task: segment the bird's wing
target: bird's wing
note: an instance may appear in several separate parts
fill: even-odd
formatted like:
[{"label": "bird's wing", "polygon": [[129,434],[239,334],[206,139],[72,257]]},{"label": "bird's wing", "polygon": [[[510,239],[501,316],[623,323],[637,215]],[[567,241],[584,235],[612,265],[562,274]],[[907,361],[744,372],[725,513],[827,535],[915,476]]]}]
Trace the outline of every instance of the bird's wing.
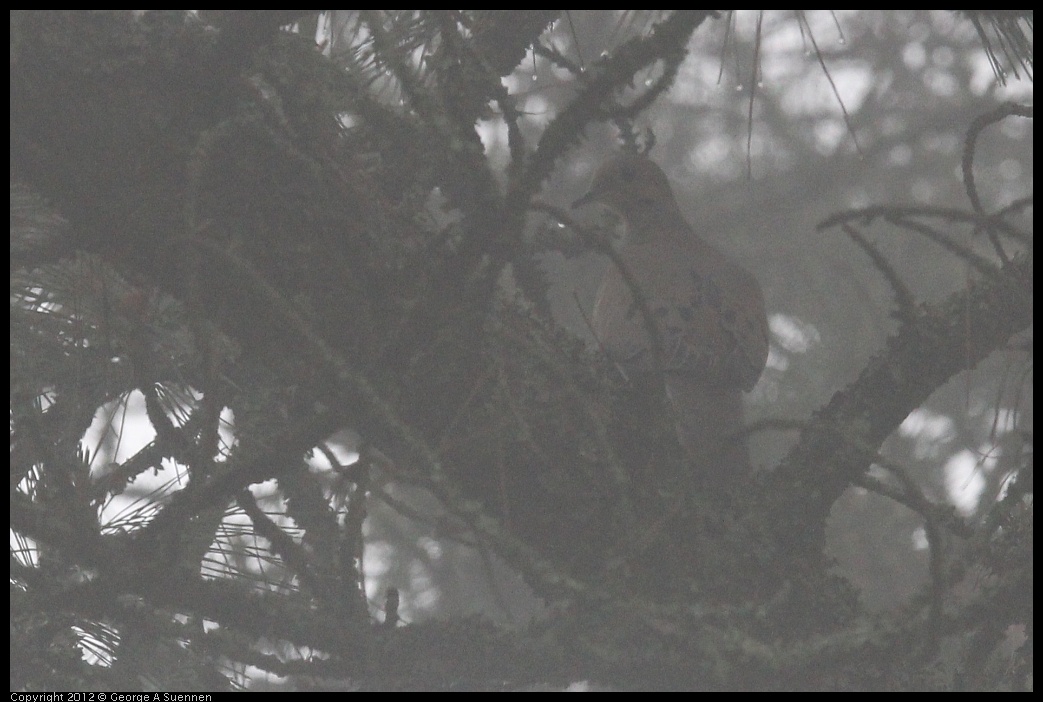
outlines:
[{"label": "bird's wing", "polygon": [[[768,351],[768,333],[762,293],[753,277],[714,248],[700,241],[689,242],[676,239],[661,239],[624,247],[621,256],[655,320],[663,350],[663,370],[682,374],[712,386],[751,389],[763,371]],[[652,345],[645,322],[629,286],[614,264],[606,273],[594,312],[594,332],[610,357],[638,372],[653,370]]]}]

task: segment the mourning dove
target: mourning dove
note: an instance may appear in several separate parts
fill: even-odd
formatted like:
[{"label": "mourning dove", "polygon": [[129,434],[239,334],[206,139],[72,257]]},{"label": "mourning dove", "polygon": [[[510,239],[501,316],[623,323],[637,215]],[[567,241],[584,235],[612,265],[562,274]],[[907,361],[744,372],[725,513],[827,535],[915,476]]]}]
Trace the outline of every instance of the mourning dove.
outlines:
[{"label": "mourning dove", "polygon": [[[667,396],[675,411],[679,441],[698,468],[710,477],[709,483],[727,485],[751,469],[745,442],[735,439],[743,424],[741,392],[752,390],[765,365],[768,352],[768,328],[762,292],[754,277],[696,234],[684,219],[664,172],[646,156],[625,153],[608,161],[597,170],[589,192],[573,205],[599,202],[618,212],[626,224],[626,234],[617,256],[604,275],[593,312],[592,329],[603,349],[633,379],[662,371]],[[646,318],[632,294],[632,285],[639,289],[656,328],[661,357],[658,361]]]}]

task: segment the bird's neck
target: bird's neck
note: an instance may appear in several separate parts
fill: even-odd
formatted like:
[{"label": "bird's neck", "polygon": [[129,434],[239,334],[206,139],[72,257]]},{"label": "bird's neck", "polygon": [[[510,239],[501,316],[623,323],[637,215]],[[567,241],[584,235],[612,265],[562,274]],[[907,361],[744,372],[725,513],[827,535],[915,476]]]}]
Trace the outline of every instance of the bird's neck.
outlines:
[{"label": "bird's neck", "polygon": [[676,205],[666,207],[661,203],[656,206],[644,207],[639,206],[630,208],[625,214],[626,228],[626,234],[625,243],[630,244],[639,244],[668,239],[687,239],[693,236],[691,229],[680,212]]}]

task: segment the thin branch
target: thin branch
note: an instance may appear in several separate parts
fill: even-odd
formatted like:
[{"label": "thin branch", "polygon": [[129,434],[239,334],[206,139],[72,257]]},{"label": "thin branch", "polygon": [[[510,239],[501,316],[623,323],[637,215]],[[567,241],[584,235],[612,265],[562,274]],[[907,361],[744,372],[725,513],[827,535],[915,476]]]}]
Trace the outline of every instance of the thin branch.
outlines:
[{"label": "thin branch", "polygon": [[668,66],[677,66],[684,57],[689,37],[707,18],[717,15],[713,10],[697,11],[677,11],[653,27],[649,36],[635,38],[624,44],[610,56],[598,62],[596,74],[583,72],[588,78],[577,96],[545,129],[525,173],[511,185],[515,195],[509,196],[510,201],[527,202],[553,170],[556,160],[564,155],[567,149],[581,139],[583,131],[591,122],[612,117],[605,107],[617,90],[626,87],[637,73],[660,60],[667,60]]},{"label": "thin branch", "polygon": [[[893,219],[907,219],[911,217],[924,217],[937,218],[984,227],[992,227],[1020,243],[1027,245],[1031,243],[1030,235],[1005,221],[1000,215],[984,215],[955,208],[913,205],[899,205],[875,205],[867,207],[844,210],[828,217],[817,225],[816,229],[820,231],[846,222],[857,221],[867,224],[878,218]],[[1025,199],[1018,201],[1023,208],[1032,203],[1030,198],[1026,203]]]},{"label": "thin branch", "polygon": [[[973,167],[977,143],[979,137],[985,128],[1010,116],[1017,116],[1032,118],[1034,108],[1010,102],[1006,102],[990,112],[980,116],[973,121],[966,136],[961,166],[964,180],[965,190],[975,212],[981,215],[985,214],[977,189],[974,177]],[[1001,261],[1006,263],[1008,259],[997,236],[992,228],[985,228],[986,232]]]},{"label": "thin branch", "polygon": [[875,266],[887,280],[895,294],[895,298],[899,319],[912,322],[916,314],[915,299],[911,291],[880,251],[854,228],[850,225],[844,224],[842,228],[867,254]]},{"label": "thin branch", "polygon": [[753,132],[753,117],[756,93],[760,82],[760,54],[764,13],[761,9],[758,13],[754,44],[754,52],[751,73],[751,84],[748,104],[747,123],[747,151],[746,155],[747,169],[747,180],[752,182],[753,178],[752,146]]},{"label": "thin branch", "polygon": [[621,275],[631,294],[640,315],[651,347],[654,371],[661,380],[665,376],[665,352],[660,332],[651,309],[637,281],[615,248],[601,236],[580,224],[561,208],[541,201],[536,201],[531,204],[531,209],[549,214],[575,232],[596,251],[606,256]]},{"label": "thin branch", "polygon": [[840,95],[839,91],[825,62],[825,58],[819,47],[806,17],[803,11],[797,11],[797,20],[807,26],[807,35],[812,45],[816,58],[819,63],[835,97],[840,107],[845,124],[851,137],[857,153],[864,158],[864,154],[859,144],[852,120]]}]

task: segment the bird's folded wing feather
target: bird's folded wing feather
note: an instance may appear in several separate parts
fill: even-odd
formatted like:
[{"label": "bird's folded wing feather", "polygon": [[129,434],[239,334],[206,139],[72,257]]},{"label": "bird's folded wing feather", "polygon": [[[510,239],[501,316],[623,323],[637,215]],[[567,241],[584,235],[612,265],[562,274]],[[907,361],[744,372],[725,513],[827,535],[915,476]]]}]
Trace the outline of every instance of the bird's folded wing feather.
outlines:
[{"label": "bird's folded wing feather", "polygon": [[[714,386],[752,389],[764,368],[768,351],[768,335],[762,293],[755,279],[713,247],[698,240],[672,238],[624,246],[620,257],[648,306],[659,334],[663,353],[663,370],[680,373]],[[647,325],[624,276],[613,264],[605,276],[594,311],[594,331],[607,353],[631,371],[648,372],[655,368]]]}]

